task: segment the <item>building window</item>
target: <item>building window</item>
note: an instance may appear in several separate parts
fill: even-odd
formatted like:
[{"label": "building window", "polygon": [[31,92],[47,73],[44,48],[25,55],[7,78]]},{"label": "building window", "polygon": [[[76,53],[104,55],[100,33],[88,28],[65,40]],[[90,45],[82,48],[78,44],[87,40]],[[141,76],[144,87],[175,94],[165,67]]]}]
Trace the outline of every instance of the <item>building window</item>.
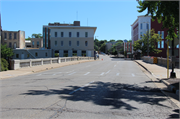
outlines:
[{"label": "building window", "polygon": [[57,37],[57,32],[55,32],[55,37]]},{"label": "building window", "polygon": [[48,55],[46,51],[45,55],[47,58]]},{"label": "building window", "polygon": [[161,48],[164,48],[164,41],[161,41]]},{"label": "building window", "polygon": [[88,41],[85,41],[85,46],[88,46]]},{"label": "building window", "polygon": [[55,46],[57,46],[57,41],[55,41]]},{"label": "building window", "polygon": [[69,37],[71,37],[71,32],[69,32]]},{"label": "building window", "polygon": [[16,33],[14,33],[14,39],[16,39]]},{"label": "building window", "polygon": [[71,46],[71,41],[69,41],[69,46]]},{"label": "building window", "polygon": [[32,48],[34,48],[34,41],[32,41]]},{"label": "building window", "polygon": [[29,56],[31,55],[27,54],[27,58],[31,57]]},{"label": "building window", "polygon": [[61,41],[61,46],[63,46],[63,41]]},{"label": "building window", "polygon": [[161,38],[164,39],[164,31],[162,31],[161,34],[162,35]]},{"label": "building window", "polygon": [[39,48],[39,41],[37,41],[37,48]]},{"label": "building window", "polygon": [[16,58],[19,58],[19,54],[16,54]]},{"label": "building window", "polygon": [[160,48],[160,41],[158,41],[158,48]]},{"label": "building window", "polygon": [[142,30],[143,25],[141,22],[141,28]]},{"label": "building window", "polygon": [[77,46],[79,46],[79,41],[77,41]]},{"label": "building window", "polygon": [[9,35],[9,39],[13,38],[11,37],[12,35],[10,32]]},{"label": "building window", "polygon": [[14,42],[14,50],[16,47],[16,42]]},{"label": "building window", "polygon": [[85,32],[85,37],[88,37],[88,32]]},{"label": "building window", "polygon": [[178,48],[179,48],[179,44],[175,47]]},{"label": "building window", "polygon": [[4,38],[7,38],[7,33],[4,33]]},{"label": "building window", "polygon": [[35,56],[38,56],[38,53],[36,51]]},{"label": "building window", "polygon": [[9,42],[9,46],[11,49],[11,42]]},{"label": "building window", "polygon": [[61,33],[61,37],[64,37],[64,35],[62,31]]},{"label": "building window", "polygon": [[79,32],[77,32],[77,37],[79,37]]},{"label": "building window", "polygon": [[160,35],[160,31],[158,31],[159,36]]},{"label": "building window", "polygon": [[140,40],[142,36],[142,31],[140,34]]},{"label": "building window", "polygon": [[149,24],[146,24],[146,28],[148,31],[149,27]]}]

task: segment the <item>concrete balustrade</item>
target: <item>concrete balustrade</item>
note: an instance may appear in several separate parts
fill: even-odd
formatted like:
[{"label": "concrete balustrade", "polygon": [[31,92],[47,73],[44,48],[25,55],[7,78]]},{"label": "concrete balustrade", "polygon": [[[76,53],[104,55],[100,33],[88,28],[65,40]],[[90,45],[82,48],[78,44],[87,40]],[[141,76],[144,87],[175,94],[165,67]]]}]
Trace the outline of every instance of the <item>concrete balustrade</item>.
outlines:
[{"label": "concrete balustrade", "polygon": [[59,57],[55,58],[47,58],[35,59],[31,59],[17,60],[15,59],[11,60],[11,69],[14,70],[25,67],[31,67],[36,66],[49,64],[60,63],[73,61],[86,60],[94,60],[94,57]]}]

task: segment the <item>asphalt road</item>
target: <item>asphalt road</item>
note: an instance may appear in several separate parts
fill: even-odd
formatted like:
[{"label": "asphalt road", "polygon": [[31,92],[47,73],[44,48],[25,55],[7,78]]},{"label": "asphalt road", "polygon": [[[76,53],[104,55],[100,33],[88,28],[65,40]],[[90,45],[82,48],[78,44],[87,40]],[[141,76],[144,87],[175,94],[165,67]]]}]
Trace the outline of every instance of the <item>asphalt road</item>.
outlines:
[{"label": "asphalt road", "polygon": [[168,99],[142,71],[138,65],[133,61],[116,58],[110,58],[107,56],[99,56],[102,60],[63,67],[46,71],[23,76],[6,79],[0,81],[1,85],[0,116],[3,119],[47,119],[67,119],[71,118],[80,119],[117,119],[162,119],[175,117],[179,116],[178,107]]}]

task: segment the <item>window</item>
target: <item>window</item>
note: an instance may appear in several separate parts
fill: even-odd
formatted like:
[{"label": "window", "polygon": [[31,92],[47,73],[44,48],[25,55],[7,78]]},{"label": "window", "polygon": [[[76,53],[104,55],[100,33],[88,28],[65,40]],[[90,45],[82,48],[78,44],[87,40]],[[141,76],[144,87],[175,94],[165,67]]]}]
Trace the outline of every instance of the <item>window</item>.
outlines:
[{"label": "window", "polygon": [[19,54],[16,54],[16,58],[19,58]]},{"label": "window", "polygon": [[79,37],[79,32],[77,32],[77,37]]},{"label": "window", "polygon": [[88,46],[88,41],[85,41],[85,46]]},{"label": "window", "polygon": [[4,34],[4,38],[7,38],[7,34],[5,32]]},{"label": "window", "polygon": [[71,37],[71,32],[69,32],[69,37]]},{"label": "window", "polygon": [[158,41],[158,48],[160,48],[160,41]]},{"label": "window", "polygon": [[34,41],[32,41],[32,48],[34,48]]},{"label": "window", "polygon": [[63,46],[63,41],[61,41],[61,46]]},{"label": "window", "polygon": [[45,55],[47,58],[48,55],[46,51]]},{"label": "window", "polygon": [[61,32],[61,36],[62,38],[64,34],[62,33],[64,32]]},{"label": "window", "polygon": [[14,33],[14,39],[16,39],[16,33]]},{"label": "window", "polygon": [[69,41],[69,46],[71,46],[71,41]]},{"label": "window", "polygon": [[9,33],[9,39],[13,38],[10,36],[13,34]]},{"label": "window", "polygon": [[88,32],[85,32],[85,37],[88,37]]},{"label": "window", "polygon": [[57,46],[57,41],[55,41],[55,46]]},{"label": "window", "polygon": [[35,56],[38,56],[38,53],[36,51]]},{"label": "window", "polygon": [[140,40],[142,36],[142,31],[140,34]]},{"label": "window", "polygon": [[55,32],[55,37],[57,37],[57,32]]},{"label": "window", "polygon": [[161,48],[164,48],[164,41],[161,41]]},{"label": "window", "polygon": [[141,30],[143,26],[142,27],[143,24],[141,22]]},{"label": "window", "polygon": [[11,42],[9,42],[9,46],[11,49]]},{"label": "window", "polygon": [[158,31],[159,36],[160,35],[160,31]]},{"label": "window", "polygon": [[39,41],[37,41],[37,48],[39,48]]},{"label": "window", "polygon": [[14,50],[16,47],[16,42],[14,42]]},{"label": "window", "polygon": [[148,31],[149,27],[149,24],[146,24],[146,28]]},{"label": "window", "polygon": [[27,54],[27,58],[31,57],[29,56],[31,55]]},{"label": "window", "polygon": [[77,46],[79,46],[79,41],[77,41]]},{"label": "window", "polygon": [[161,34],[162,35],[161,38],[164,39],[164,31],[162,31]]}]

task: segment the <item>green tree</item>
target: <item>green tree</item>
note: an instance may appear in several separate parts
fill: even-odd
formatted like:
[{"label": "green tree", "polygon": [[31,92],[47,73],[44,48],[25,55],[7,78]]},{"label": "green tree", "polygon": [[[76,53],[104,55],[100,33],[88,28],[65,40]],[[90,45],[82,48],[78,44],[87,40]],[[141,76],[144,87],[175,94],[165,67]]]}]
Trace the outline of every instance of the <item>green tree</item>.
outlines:
[{"label": "green tree", "polygon": [[32,34],[32,38],[43,38],[42,34],[41,33],[37,34],[33,33],[35,34]]},{"label": "green tree", "polygon": [[0,62],[1,70],[0,71],[7,71],[8,69],[8,65],[9,65],[7,61],[8,60],[6,60],[3,58],[2,57]]},{"label": "green tree", "polygon": [[1,43],[1,57],[5,59],[11,58],[12,55],[13,57],[13,50],[12,49],[7,47],[7,44],[3,45]]},{"label": "green tree", "polygon": [[161,50],[157,49],[156,46],[157,42],[161,41],[162,40],[160,35],[156,33],[155,32],[153,28],[151,31],[147,32],[141,37],[141,40],[139,40],[135,41],[133,45],[134,51],[136,51],[141,50],[142,52],[142,54],[146,55],[147,51],[147,46],[149,46],[149,51],[150,53],[153,52],[157,54],[161,52]]},{"label": "green tree", "polygon": [[140,6],[136,6],[141,10],[138,10],[138,12],[142,12],[147,9],[148,11],[146,15],[146,16],[150,14],[151,14],[152,20],[154,21],[157,17],[158,22],[163,24],[162,29],[167,27],[169,34],[166,38],[167,39],[173,40],[172,39],[177,37],[177,34],[175,33],[175,29],[179,30],[179,1],[140,1],[138,2]]},{"label": "green tree", "polygon": [[32,39],[28,36],[29,37],[24,40],[30,40]]},{"label": "green tree", "polygon": [[105,53],[106,45],[105,41],[101,46],[100,49],[100,51]]}]

